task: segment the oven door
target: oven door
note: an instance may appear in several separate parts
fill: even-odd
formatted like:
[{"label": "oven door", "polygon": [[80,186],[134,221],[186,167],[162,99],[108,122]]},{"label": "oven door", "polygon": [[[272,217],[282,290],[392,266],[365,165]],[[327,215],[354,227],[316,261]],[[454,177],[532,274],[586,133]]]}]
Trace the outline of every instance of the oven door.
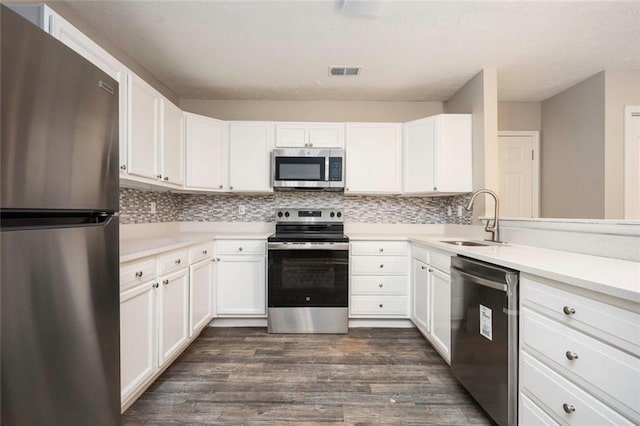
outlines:
[{"label": "oven door", "polygon": [[268,260],[268,304],[269,308],[278,307],[348,307],[348,243],[269,243]]}]

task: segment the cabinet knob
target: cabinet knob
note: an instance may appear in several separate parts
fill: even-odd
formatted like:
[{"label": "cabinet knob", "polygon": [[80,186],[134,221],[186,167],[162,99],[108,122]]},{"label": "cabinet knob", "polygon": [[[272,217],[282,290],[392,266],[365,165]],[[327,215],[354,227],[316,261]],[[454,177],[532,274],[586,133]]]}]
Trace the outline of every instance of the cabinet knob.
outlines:
[{"label": "cabinet knob", "polygon": [[233,186],[230,186],[229,189],[232,190],[234,189]]},{"label": "cabinet knob", "polygon": [[120,166],[121,171],[122,170],[126,170],[127,168],[128,167],[124,164]]},{"label": "cabinet knob", "polygon": [[422,270],[426,270],[427,269],[426,266],[422,265],[421,268]]},{"label": "cabinet knob", "polygon": [[383,252],[384,250],[384,248],[379,248],[379,252]]},{"label": "cabinet knob", "polygon": [[238,250],[241,252],[243,251],[243,248],[241,247],[240,246]]},{"label": "cabinet knob", "polygon": [[570,360],[578,359],[579,358],[577,353],[569,351],[567,351],[566,354],[567,359]]},{"label": "cabinet knob", "polygon": [[175,264],[180,264],[181,263],[181,259],[176,259],[175,262]]},{"label": "cabinet knob", "polygon": [[379,304],[379,307],[382,308],[383,308],[383,304]]},{"label": "cabinet knob", "polygon": [[349,191],[349,188],[347,187],[346,186],[345,191]]},{"label": "cabinet knob", "polygon": [[564,314],[568,316],[576,313],[575,309],[568,306],[564,306],[563,309]]},{"label": "cabinet knob", "polygon": [[379,267],[382,268],[385,266],[382,264],[381,263]]},{"label": "cabinet knob", "polygon": [[216,262],[220,262],[220,258],[218,257],[216,257]]},{"label": "cabinet knob", "polygon": [[202,253],[202,254],[206,254],[205,255],[209,252],[207,250],[203,250]]},{"label": "cabinet knob", "polygon": [[571,413],[575,412],[576,410],[574,406],[570,404],[564,403],[562,407],[565,412],[570,414]]},{"label": "cabinet knob", "polygon": [[313,147],[313,143],[309,143],[309,147]]},{"label": "cabinet knob", "polygon": [[135,273],[135,277],[137,278],[141,278],[143,275],[143,271],[138,271]]},{"label": "cabinet knob", "polygon": [[382,288],[383,287],[383,283],[379,283],[379,287]]},{"label": "cabinet knob", "polygon": [[166,285],[170,284],[169,283],[169,281],[170,280],[167,279],[163,280],[163,284]]},{"label": "cabinet knob", "polygon": [[158,179],[162,179],[162,175],[160,174],[158,174],[157,177]]},{"label": "cabinet knob", "polygon": [[434,269],[430,268],[429,267],[428,272],[433,272],[433,270]]},{"label": "cabinet knob", "polygon": [[219,189],[222,189],[223,187],[223,185],[219,185]]},{"label": "cabinet knob", "polygon": [[168,181],[169,179],[168,175],[167,177],[166,175],[164,178],[165,181]]},{"label": "cabinet knob", "polygon": [[153,288],[158,288],[159,287],[159,283],[154,283],[153,286]]},{"label": "cabinet knob", "polygon": [[437,187],[433,187],[433,190],[436,191],[437,191]]}]

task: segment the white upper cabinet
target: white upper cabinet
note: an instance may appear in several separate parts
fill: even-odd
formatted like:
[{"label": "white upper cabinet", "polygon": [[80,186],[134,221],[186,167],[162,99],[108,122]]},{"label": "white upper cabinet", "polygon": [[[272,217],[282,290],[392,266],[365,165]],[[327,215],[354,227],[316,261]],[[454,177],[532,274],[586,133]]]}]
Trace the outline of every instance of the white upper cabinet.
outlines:
[{"label": "white upper cabinet", "polygon": [[347,123],[345,143],[346,147],[346,176],[345,195],[368,194],[397,194],[401,192],[401,170],[402,124],[398,123]]},{"label": "white upper cabinet", "polygon": [[158,179],[159,173],[157,165],[158,141],[158,113],[160,98],[160,94],[148,84],[134,74],[129,74],[128,83],[128,98],[129,108],[128,131],[128,174],[150,179]]},{"label": "white upper cabinet", "polygon": [[272,192],[271,181],[270,154],[274,144],[275,128],[274,123],[264,122],[229,122],[229,190],[236,192]]},{"label": "white upper cabinet", "polygon": [[185,113],[186,119],[186,173],[185,186],[194,189],[199,189],[213,191],[225,191],[228,187],[227,159],[228,147],[228,124],[223,121],[190,113]]},{"label": "white upper cabinet", "polygon": [[185,144],[184,137],[184,114],[178,107],[166,99],[162,99],[160,103],[161,119],[161,154],[159,159],[160,173],[164,183],[175,185],[182,186],[184,182]]},{"label": "white upper cabinet", "polygon": [[276,123],[276,147],[281,148],[291,147],[326,148],[344,148],[344,134],[345,128],[343,123],[297,123]]},{"label": "white upper cabinet", "polygon": [[472,192],[472,143],[471,114],[441,114],[435,116],[410,122],[404,124],[403,171],[404,169],[403,190],[404,194],[421,194],[444,195],[468,192]]}]

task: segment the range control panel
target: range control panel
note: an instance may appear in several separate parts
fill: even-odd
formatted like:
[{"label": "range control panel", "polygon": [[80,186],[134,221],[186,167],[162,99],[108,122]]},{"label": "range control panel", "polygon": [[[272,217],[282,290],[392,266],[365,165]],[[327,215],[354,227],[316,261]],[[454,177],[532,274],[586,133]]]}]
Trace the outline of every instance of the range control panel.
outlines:
[{"label": "range control panel", "polygon": [[335,222],[340,223],[344,221],[343,214],[340,210],[334,209],[309,209],[287,208],[283,208],[281,209],[277,209],[275,214],[277,223],[290,222],[304,223],[325,222]]}]

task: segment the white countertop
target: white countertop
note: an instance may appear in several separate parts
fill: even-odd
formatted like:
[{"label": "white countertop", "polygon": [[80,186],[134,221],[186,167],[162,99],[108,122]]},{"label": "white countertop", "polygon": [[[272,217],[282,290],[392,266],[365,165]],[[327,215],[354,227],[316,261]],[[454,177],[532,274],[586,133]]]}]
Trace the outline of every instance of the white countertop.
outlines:
[{"label": "white countertop", "polygon": [[237,232],[181,232],[179,233],[149,237],[132,238],[120,240],[120,262],[122,263],[189,246],[203,242],[219,239],[262,239],[266,240],[270,233],[251,232],[247,233]]},{"label": "white countertop", "polygon": [[635,302],[640,304],[640,263],[609,258],[514,244],[481,246],[458,246],[440,242],[444,240],[454,240],[463,238],[444,235],[425,235],[399,234],[393,235],[349,234],[351,241],[384,240],[402,240],[445,251],[466,256],[518,270],[522,272],[562,282],[593,291]]}]

